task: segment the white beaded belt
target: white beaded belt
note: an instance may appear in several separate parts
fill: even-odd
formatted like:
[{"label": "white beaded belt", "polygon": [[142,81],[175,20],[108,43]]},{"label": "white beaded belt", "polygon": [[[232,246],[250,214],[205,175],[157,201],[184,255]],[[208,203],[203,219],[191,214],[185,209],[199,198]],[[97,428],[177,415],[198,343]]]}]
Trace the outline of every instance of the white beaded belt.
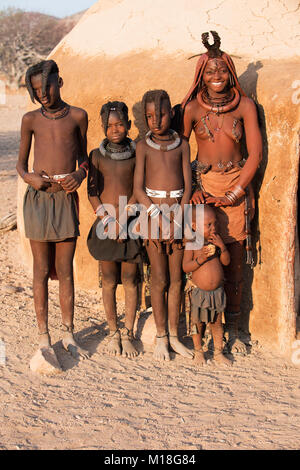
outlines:
[{"label": "white beaded belt", "polygon": [[42,175],[43,178],[48,179],[59,180],[64,178],[69,175],[69,173],[67,174],[60,174],[48,176],[49,175]]},{"label": "white beaded belt", "polygon": [[184,189],[175,190],[171,191],[155,190],[150,189],[146,187],[145,190],[146,190],[146,194],[150,197],[159,198],[164,198],[168,197],[173,198],[178,198],[182,197],[184,193]]}]

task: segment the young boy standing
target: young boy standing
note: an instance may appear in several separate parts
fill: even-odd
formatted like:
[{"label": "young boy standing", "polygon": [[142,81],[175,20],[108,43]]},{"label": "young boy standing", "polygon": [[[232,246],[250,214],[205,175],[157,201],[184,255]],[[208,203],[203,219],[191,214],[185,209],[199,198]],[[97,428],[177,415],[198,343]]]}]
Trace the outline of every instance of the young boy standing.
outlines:
[{"label": "young boy standing", "polygon": [[154,90],[146,92],[142,101],[145,123],[149,130],[145,138],[137,143],[136,158],[136,165],[134,185],[134,192],[138,202],[146,207],[150,226],[154,219],[159,218],[160,233],[158,239],[151,235],[146,243],[146,247],[151,267],[151,300],[157,333],[154,357],[159,360],[170,360],[168,346],[170,345],[174,351],[186,357],[192,357],[193,353],[186,348],[178,339],[178,328],[181,299],[182,275],[182,261],[183,255],[182,238],[174,239],[174,230],[181,221],[176,220],[177,224],[171,223],[169,239],[165,238],[162,231],[163,215],[160,209],[162,204],[171,207],[176,204],[177,209],[184,209],[184,205],[189,203],[191,191],[191,176],[189,144],[181,140],[177,133],[170,128],[173,112],[168,94],[163,90]]},{"label": "young boy standing", "polygon": [[[63,346],[75,357],[87,357],[89,353],[77,345],[73,335],[74,299],[73,262],[77,236],[79,235],[78,204],[77,190],[87,173],[86,133],[88,124],[87,113],[82,109],[69,105],[62,100],[60,93],[63,82],[56,63],[51,60],[45,60],[29,68],[26,74],[26,85],[32,101],[36,100],[42,105],[39,109],[26,113],[22,119],[19,157],[16,169],[28,186],[24,198],[24,216],[25,236],[29,238],[33,257],[33,295],[39,333],[39,348],[52,347],[48,327],[48,281],[52,267],[54,267],[59,281],[59,295],[62,315],[63,337]],[[33,172],[28,171],[28,161],[33,135],[34,137],[34,151]],[[76,160],[79,167],[76,171]]]}]

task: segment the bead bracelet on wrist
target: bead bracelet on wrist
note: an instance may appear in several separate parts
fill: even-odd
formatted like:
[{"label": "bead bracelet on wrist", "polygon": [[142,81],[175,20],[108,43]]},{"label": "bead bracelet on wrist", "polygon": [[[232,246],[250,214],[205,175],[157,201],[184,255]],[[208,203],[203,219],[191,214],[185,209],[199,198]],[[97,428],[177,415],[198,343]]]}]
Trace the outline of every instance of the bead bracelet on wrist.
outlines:
[{"label": "bead bracelet on wrist", "polygon": [[199,263],[198,258],[197,256],[195,259],[195,260],[197,264],[199,267],[203,265],[205,263]]},{"label": "bead bracelet on wrist", "polygon": [[88,162],[83,162],[79,167],[79,169],[81,169],[85,172],[85,176],[87,176],[88,172]]}]

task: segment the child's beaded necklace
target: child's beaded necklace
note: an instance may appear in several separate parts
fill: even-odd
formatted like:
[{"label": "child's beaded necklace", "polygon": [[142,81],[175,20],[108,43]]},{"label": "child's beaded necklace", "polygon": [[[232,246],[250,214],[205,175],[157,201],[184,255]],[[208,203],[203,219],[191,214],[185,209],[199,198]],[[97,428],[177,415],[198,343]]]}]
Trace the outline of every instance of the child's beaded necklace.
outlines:
[{"label": "child's beaded necklace", "polygon": [[[70,106],[67,104],[60,110],[52,112],[48,110],[47,110],[42,106],[40,109],[41,114],[46,118],[50,120],[56,120],[61,119],[66,116],[69,112],[70,110]],[[59,113],[59,114],[51,116],[48,116],[46,113],[54,114]]]},{"label": "child's beaded necklace", "polygon": [[151,139],[152,133],[151,131],[148,131],[145,137],[146,143],[151,147],[157,150],[164,151],[169,151],[177,148],[181,144],[181,140],[177,132],[171,129],[170,128],[170,132],[173,143],[169,144],[170,145],[158,144],[156,143]]}]

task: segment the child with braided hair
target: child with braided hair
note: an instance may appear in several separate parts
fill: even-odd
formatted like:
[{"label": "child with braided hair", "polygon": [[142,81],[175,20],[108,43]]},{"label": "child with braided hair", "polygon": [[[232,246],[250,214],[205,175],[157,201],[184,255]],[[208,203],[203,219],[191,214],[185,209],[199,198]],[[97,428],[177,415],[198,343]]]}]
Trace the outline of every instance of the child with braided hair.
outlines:
[{"label": "child with braided hair", "polygon": [[[28,68],[26,75],[26,86],[33,102],[36,100],[43,106],[24,115],[22,120],[19,159],[16,167],[19,174],[28,185],[24,198],[24,216],[25,236],[29,238],[33,257],[33,294],[40,339],[39,344],[40,348],[51,348],[51,342],[48,330],[48,279],[55,260],[55,268],[59,283],[59,295],[62,314],[63,334],[63,345],[75,358],[88,357],[88,352],[79,346],[75,340],[73,334],[74,299],[73,260],[79,230],[77,189],[86,176],[88,166],[86,146],[86,135],[88,123],[87,113],[82,109],[69,105],[62,100],[60,93],[63,83],[57,64],[52,60],[46,60]],[[28,172],[28,161],[33,135],[34,137],[34,151],[33,172]],[[76,171],[76,161],[78,161],[78,168]]]},{"label": "child with braided hair", "polygon": [[162,213],[160,208],[162,204],[170,208],[175,204],[177,209],[183,209],[185,204],[188,204],[191,192],[191,173],[189,157],[190,155],[188,142],[181,140],[177,133],[170,128],[173,115],[169,96],[165,90],[153,90],[145,93],[142,102],[143,112],[146,126],[149,130],[144,139],[138,142],[136,154],[136,165],[134,183],[134,192],[138,202],[144,205],[147,209],[149,227],[154,219],[159,219],[159,238],[151,235],[146,242],[146,247],[151,267],[151,300],[157,333],[154,354],[154,358],[158,360],[170,360],[168,345],[176,352],[186,357],[193,358],[193,353],[178,340],[178,328],[181,299],[183,246],[181,238],[174,238],[174,219],[180,226],[177,217],[173,217],[170,229],[169,238],[165,238],[162,229]]},{"label": "child with braided hair", "polygon": [[[136,314],[138,294],[137,276],[138,272],[138,265],[141,261],[141,243],[139,239],[129,239],[123,231],[126,221],[122,225],[116,221],[123,220],[123,213],[121,196],[128,201],[127,210],[134,203],[133,190],[133,178],[135,166],[135,143],[127,137],[132,122],[128,119],[128,108],[124,102],[114,101],[103,105],[101,111],[102,126],[106,137],[101,143],[99,148],[92,150],[89,157],[88,196],[97,218],[90,231],[87,242],[90,253],[96,259],[100,261],[102,274],[102,298],[110,332],[109,342],[106,350],[109,354],[131,358],[135,357],[138,353],[133,343],[133,328]],[[120,277],[123,285],[125,294],[125,327],[120,330],[118,326],[116,304],[116,288]],[[103,235],[112,225],[116,231],[113,237],[106,238],[98,235],[101,228]]]}]

